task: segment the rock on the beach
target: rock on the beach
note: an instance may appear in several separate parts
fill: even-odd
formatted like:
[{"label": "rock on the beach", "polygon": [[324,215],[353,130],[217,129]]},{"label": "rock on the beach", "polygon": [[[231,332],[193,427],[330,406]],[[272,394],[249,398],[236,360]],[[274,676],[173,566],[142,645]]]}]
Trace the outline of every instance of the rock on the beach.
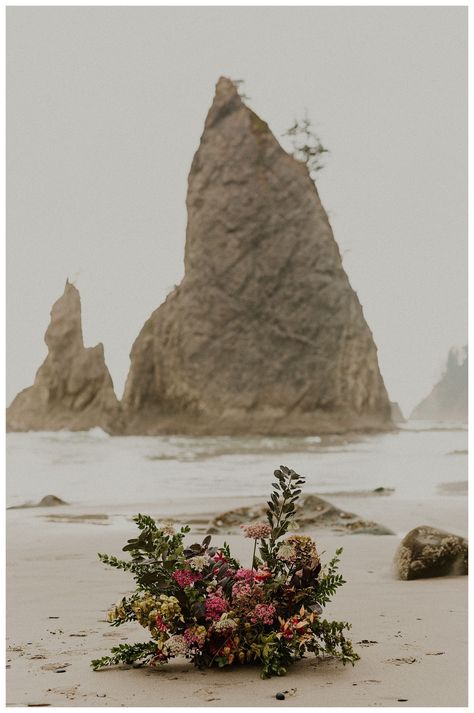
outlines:
[{"label": "rock on the beach", "polygon": [[[342,511],[330,503],[317,495],[310,494],[302,497],[300,501],[296,503],[295,520],[299,530],[303,531],[318,528],[327,528],[337,532],[342,532],[354,534],[394,535],[394,533],[384,526],[374,522],[361,519],[358,515],[347,511]],[[261,521],[265,519],[268,505],[255,505],[253,506],[245,506],[222,513],[213,518],[206,529],[209,534],[238,532],[241,524]]]},{"label": "rock on the beach", "polygon": [[43,497],[39,502],[35,503],[28,502],[21,505],[11,506],[7,508],[8,510],[15,509],[20,509],[40,507],[55,507],[59,506],[68,505],[69,503],[54,495],[49,494]]},{"label": "rock on the beach", "polygon": [[395,566],[400,579],[407,580],[452,575],[465,575],[468,571],[468,542],[465,538],[428,526],[419,526],[408,533],[402,541],[395,555]]},{"label": "rock on the beach", "polygon": [[99,427],[108,432],[118,429],[120,417],[120,407],[114,392],[111,376],[105,364],[103,345],[99,344],[92,348],[84,348],[82,331],[80,295],[75,286],[67,280],[63,294],[52,307],[50,323],[45,334],[45,340],[49,353],[37,372],[34,384],[17,395],[7,410],[7,431],[23,431],[87,430],[94,427]]},{"label": "rock on the beach", "polygon": [[128,433],[297,434],[333,433],[354,430],[383,430],[391,427],[390,404],[378,364],[377,350],[358,298],[345,273],[328,218],[306,166],[284,151],[264,121],[243,103],[232,80],[220,78],[189,176],[187,200],[188,221],[186,238],[184,279],[146,322],[134,344],[123,400]]},{"label": "rock on the beach", "polygon": [[52,507],[64,505],[69,504],[55,495],[47,495],[42,498],[37,505],[39,507]]}]

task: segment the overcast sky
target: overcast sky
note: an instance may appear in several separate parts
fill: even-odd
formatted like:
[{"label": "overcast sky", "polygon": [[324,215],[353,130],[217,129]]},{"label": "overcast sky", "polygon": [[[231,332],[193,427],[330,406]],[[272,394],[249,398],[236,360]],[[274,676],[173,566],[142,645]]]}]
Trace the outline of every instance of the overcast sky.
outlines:
[{"label": "overcast sky", "polygon": [[331,152],[316,181],[352,285],[358,294],[378,347],[381,370],[390,395],[407,413],[429,390],[440,373],[450,346],[467,341],[467,7],[346,8],[9,7],[7,19],[7,400],[31,382],[47,351],[43,339],[53,301],[61,295],[67,275],[81,291],[85,345],[104,342],[107,363],[120,397],[128,369],[130,348],[144,322],[183,274],[187,176],[219,75],[244,80],[250,106],[267,121],[278,138],[306,108],[322,140]]}]

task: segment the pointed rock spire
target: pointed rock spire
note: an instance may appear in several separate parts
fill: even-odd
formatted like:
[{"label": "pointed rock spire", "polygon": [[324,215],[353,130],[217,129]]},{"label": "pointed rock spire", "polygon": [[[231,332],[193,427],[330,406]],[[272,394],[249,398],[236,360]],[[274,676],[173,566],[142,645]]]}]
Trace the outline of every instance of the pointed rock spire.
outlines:
[{"label": "pointed rock spire", "polygon": [[377,361],[377,350],[358,299],[345,274],[329,222],[306,167],[283,150],[265,122],[244,104],[232,80],[220,77],[214,99],[207,116],[201,141],[190,170],[187,200],[188,218],[185,253],[185,276],[180,285],[148,319],[133,346],[123,403],[130,433],[158,433],[162,432],[308,434],[391,427],[390,404]]},{"label": "pointed rock spire", "polygon": [[109,432],[120,430],[120,407],[115,395],[111,377],[105,364],[103,345],[99,344],[92,348],[85,348],[83,343],[80,296],[76,287],[67,279],[63,295],[54,303],[51,312],[51,319],[45,334],[45,341],[48,348],[48,355],[38,371],[33,385],[19,393],[7,410],[7,429],[11,431],[46,430],[86,430],[98,426]]},{"label": "pointed rock spire", "polygon": [[81,315],[81,305],[79,292],[75,286],[67,280],[65,286],[64,293],[53,305],[51,312],[51,320],[45,334],[45,342],[48,348],[53,351],[68,352],[73,352],[83,347],[83,341]]},{"label": "pointed rock spire", "polygon": [[217,83],[213,102],[206,119],[205,124],[205,130],[210,128],[221,119],[240,109],[244,106],[235,84],[229,79],[221,76]]}]

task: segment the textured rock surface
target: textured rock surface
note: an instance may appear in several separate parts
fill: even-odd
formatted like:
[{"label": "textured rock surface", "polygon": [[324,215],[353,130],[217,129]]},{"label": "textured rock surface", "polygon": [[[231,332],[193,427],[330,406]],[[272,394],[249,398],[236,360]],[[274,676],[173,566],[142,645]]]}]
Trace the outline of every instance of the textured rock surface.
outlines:
[{"label": "textured rock surface", "polygon": [[452,575],[465,575],[468,571],[468,543],[466,539],[450,533],[427,526],[419,526],[408,533],[402,541],[395,555],[395,566],[400,579],[407,580]]},{"label": "textured rock surface", "polygon": [[[374,522],[363,520],[356,514],[338,509],[329,502],[318,496],[310,494],[302,497],[300,502],[296,503],[295,520],[300,531],[317,528],[327,528],[337,532],[343,532],[354,534],[394,535],[394,533],[384,526]],[[222,513],[212,519],[207,528],[208,533],[231,534],[241,532],[240,528],[241,524],[266,521],[267,505],[246,506]]]},{"label": "textured rock surface", "polygon": [[286,154],[263,121],[244,105],[232,82],[221,77],[190,172],[187,199],[188,219],[183,280],[146,322],[131,350],[131,365],[123,399],[129,433],[157,433],[161,432],[303,434],[386,428],[391,425],[389,401],[378,366],[377,351],[357,297],[350,286],[325,212],[305,166]]},{"label": "textured rock surface", "polygon": [[50,323],[45,334],[45,340],[49,353],[37,372],[34,384],[17,395],[7,410],[7,430],[14,431],[43,430],[87,430],[93,427],[100,427],[109,432],[118,430],[120,426],[120,407],[114,393],[112,381],[104,360],[103,344],[90,348],[84,348],[82,332],[80,295],[77,289],[67,280],[63,296],[52,306]]},{"label": "textured rock surface", "polygon": [[445,372],[440,380],[433,388],[430,394],[418,404],[409,418],[417,420],[457,421],[467,423],[468,417],[468,350],[466,346],[460,356],[455,350],[451,350],[448,356]]}]

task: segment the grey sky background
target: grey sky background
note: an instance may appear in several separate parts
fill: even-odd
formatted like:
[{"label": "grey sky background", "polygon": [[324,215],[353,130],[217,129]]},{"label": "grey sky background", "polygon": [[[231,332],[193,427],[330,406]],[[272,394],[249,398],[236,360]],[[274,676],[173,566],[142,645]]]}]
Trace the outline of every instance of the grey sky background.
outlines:
[{"label": "grey sky background", "polygon": [[379,350],[380,367],[391,397],[407,412],[427,393],[441,372],[449,347],[467,342],[467,8],[444,7],[288,8],[52,7],[7,8],[7,401],[30,383],[47,352],[43,339],[53,301],[61,295],[67,275],[76,283],[82,298],[84,339],[89,347],[101,340],[119,398],[128,372],[130,348],[145,320],[183,275],[187,176],[219,75],[244,80],[250,106],[267,121],[278,138],[306,108],[324,144],[332,151],[316,181],[353,287],[357,291]]}]

